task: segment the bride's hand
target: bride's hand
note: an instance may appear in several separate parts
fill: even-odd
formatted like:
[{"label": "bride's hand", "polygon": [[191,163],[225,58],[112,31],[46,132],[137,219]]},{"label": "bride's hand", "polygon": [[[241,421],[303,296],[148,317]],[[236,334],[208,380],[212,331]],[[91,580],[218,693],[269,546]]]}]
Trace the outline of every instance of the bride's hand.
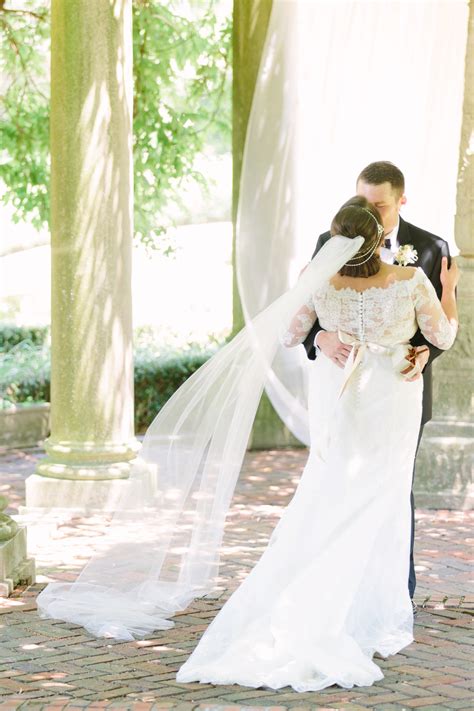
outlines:
[{"label": "bride's hand", "polygon": [[442,257],[442,261],[441,268],[440,278],[443,289],[454,291],[459,281],[460,277],[460,272],[456,261],[452,258],[450,267],[448,270],[448,261],[447,257]]},{"label": "bride's hand", "polygon": [[[406,358],[406,360],[411,364],[400,373],[405,376],[406,376],[412,372],[414,373],[404,378],[407,382],[411,382],[417,380],[422,377],[422,373],[429,359],[430,353],[428,346],[417,346],[419,347],[412,348]],[[416,370],[412,369],[416,368]]]}]

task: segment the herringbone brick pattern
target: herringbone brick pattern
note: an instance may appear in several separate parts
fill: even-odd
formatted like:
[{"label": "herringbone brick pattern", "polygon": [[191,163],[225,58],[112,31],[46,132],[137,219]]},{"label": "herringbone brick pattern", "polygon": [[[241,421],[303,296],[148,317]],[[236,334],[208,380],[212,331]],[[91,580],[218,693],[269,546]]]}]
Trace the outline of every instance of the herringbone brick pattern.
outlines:
[{"label": "herringbone brick pattern", "polygon": [[[469,635],[474,599],[468,595],[468,565],[472,518],[467,512],[418,510],[416,552],[418,578],[417,601],[421,609],[416,618],[415,643],[388,659],[377,658],[386,677],[372,686],[348,690],[332,687],[319,692],[296,693],[289,687],[276,691],[266,688],[255,689],[236,685],[177,684],[175,675],[220,607],[258,559],[282,510],[290,500],[306,457],[304,449],[248,454],[226,527],[220,583],[214,595],[196,601],[184,612],[175,616],[175,628],[154,634],[153,638],[130,643],[94,639],[78,626],[40,619],[35,612],[35,596],[44,583],[16,591],[16,595],[4,601],[0,613],[0,709],[131,709],[138,711],[165,709],[216,711],[265,708],[269,711],[323,709],[372,709],[379,711],[396,709],[449,710],[474,708],[474,696],[470,674],[473,658]],[[45,547],[38,544],[36,556],[43,579],[73,579],[89,553],[91,544],[101,524],[78,519],[61,525]],[[15,504],[21,503],[23,479],[31,470],[40,452],[15,453],[3,458],[1,491]]]}]

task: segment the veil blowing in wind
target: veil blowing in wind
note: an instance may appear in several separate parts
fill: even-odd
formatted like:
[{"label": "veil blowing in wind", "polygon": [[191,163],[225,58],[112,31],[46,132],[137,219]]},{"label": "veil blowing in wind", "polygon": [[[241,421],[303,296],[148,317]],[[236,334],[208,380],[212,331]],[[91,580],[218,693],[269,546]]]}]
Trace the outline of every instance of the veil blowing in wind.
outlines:
[{"label": "veil blowing in wind", "polygon": [[306,303],[314,289],[323,285],[362,246],[363,238],[334,237],[303,273],[294,288],[286,292],[246,325],[236,336],[187,380],[165,405],[147,430],[140,453],[131,475],[131,486],[121,500],[101,546],[101,552],[96,554],[73,583],[50,583],[38,598],[38,607],[42,615],[80,624],[95,635],[128,640],[174,625],[169,619],[176,611],[185,609],[191,600],[212,590],[217,573],[225,519],[240,470],[263,387],[268,380],[278,384],[271,371],[272,362],[281,345],[280,341],[297,310]]}]

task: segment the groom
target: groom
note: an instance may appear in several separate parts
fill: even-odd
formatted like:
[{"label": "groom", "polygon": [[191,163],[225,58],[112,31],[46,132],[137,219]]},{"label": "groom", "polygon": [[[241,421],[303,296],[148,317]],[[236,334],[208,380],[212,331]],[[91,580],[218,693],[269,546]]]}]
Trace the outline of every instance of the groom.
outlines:
[{"label": "groom", "polygon": [[[376,206],[381,216],[384,228],[385,244],[381,251],[382,260],[391,263],[397,263],[395,256],[400,246],[409,245],[416,250],[419,259],[410,265],[421,267],[432,283],[439,297],[443,294],[440,280],[441,262],[443,256],[447,256],[449,266],[449,248],[446,241],[428,232],[405,221],[400,215],[401,206],[406,203],[404,175],[396,166],[386,161],[376,161],[364,168],[358,177],[356,187],[357,195],[365,198]],[[410,342],[415,349],[415,357],[424,381],[422,418],[419,434],[417,450],[420,442],[424,426],[432,417],[432,363],[443,351],[430,344],[418,330]],[[352,348],[340,342],[337,333],[324,331],[317,320],[304,343],[308,358],[314,361],[318,352],[322,352],[342,369]],[[414,514],[414,494],[411,490],[411,532],[410,565],[408,587],[414,610],[416,614],[416,605],[413,600],[416,584],[416,579],[413,554],[415,521]],[[330,237],[330,232],[324,232],[319,238],[312,258]],[[356,198],[347,202],[356,204]],[[419,372],[412,379],[421,377]]]}]

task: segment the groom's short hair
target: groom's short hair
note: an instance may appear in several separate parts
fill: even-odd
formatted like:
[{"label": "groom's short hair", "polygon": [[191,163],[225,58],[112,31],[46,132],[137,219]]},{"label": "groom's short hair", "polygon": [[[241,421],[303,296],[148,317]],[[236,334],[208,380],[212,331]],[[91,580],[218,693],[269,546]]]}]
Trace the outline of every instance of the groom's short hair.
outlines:
[{"label": "groom's short hair", "polygon": [[400,169],[392,163],[388,161],[377,161],[370,164],[362,170],[357,179],[357,183],[361,180],[366,183],[372,185],[379,185],[389,181],[393,190],[397,192],[401,196],[405,189],[405,183],[404,176]]}]

